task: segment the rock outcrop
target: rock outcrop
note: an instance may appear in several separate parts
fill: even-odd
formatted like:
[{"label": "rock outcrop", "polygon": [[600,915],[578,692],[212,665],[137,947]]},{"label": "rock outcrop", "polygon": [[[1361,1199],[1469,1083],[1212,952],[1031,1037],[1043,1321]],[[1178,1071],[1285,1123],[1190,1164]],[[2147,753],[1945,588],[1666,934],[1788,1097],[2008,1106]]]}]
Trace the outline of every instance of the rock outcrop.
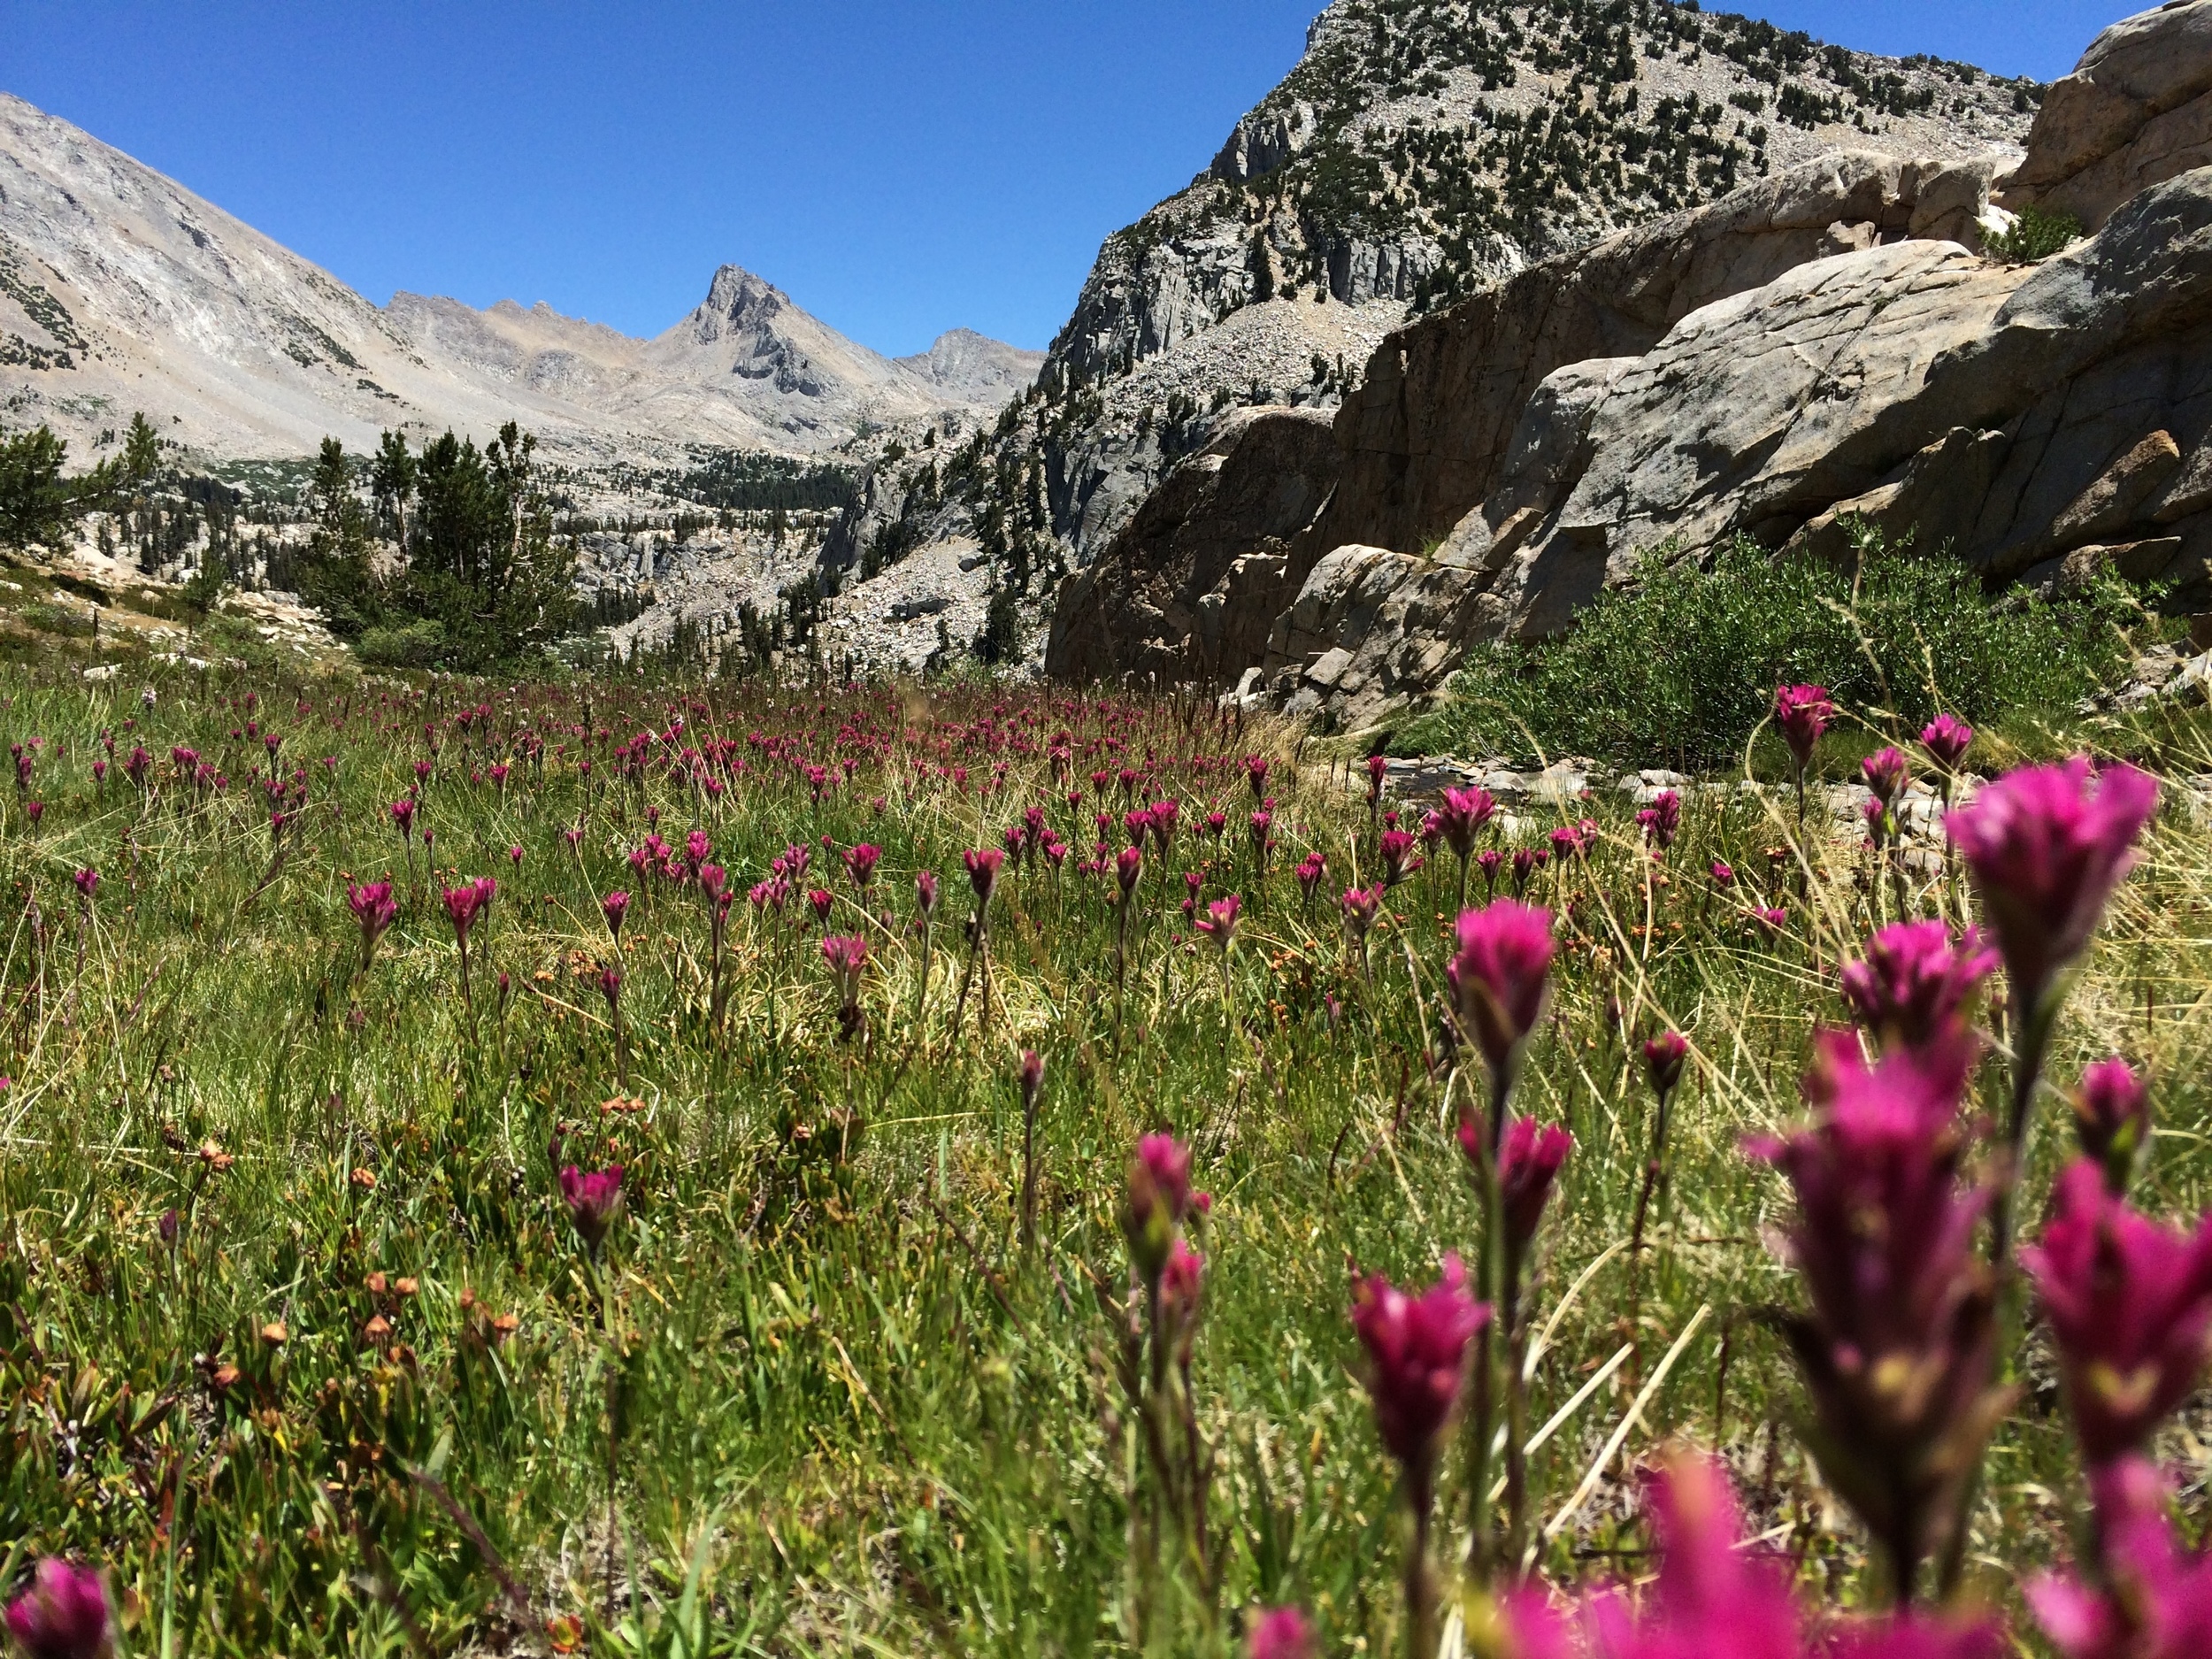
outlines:
[{"label": "rock outcrop", "polygon": [[[1280,579],[1297,590],[1271,627],[1262,678],[1279,703],[1359,726],[1434,690],[1474,644],[1554,634],[1601,591],[1632,581],[1648,559],[1697,557],[1735,536],[1799,556],[1847,557],[1864,534],[1956,555],[2000,588],[2060,596],[2105,571],[2162,587],[2177,609],[2212,609],[2212,160],[2192,150],[2191,122],[2212,121],[2212,0],[2188,0],[2108,29],[2049,104],[2005,199],[2079,213],[2097,234],[2035,266],[1980,257],[1993,169],[1846,153],[1536,267],[1386,338],[1336,419],[1336,471],[1320,514],[1292,539]],[[1163,489],[1144,509],[1151,536],[1114,545],[1107,558],[1139,561],[1214,536],[1203,493]],[[1223,649],[1208,659],[1215,679],[1233,679],[1241,664]],[[1151,639],[1154,659],[1172,660],[1173,640]]]},{"label": "rock outcrop", "polygon": [[1298,580],[1287,575],[1288,539],[1310,522],[1334,472],[1336,455],[1328,417],[1319,411],[1260,409],[1243,411],[1223,426],[1205,449],[1184,461],[1142,505],[1097,561],[1064,580],[1056,595],[1045,658],[1047,673],[1076,681],[1151,674],[1164,683],[1230,681],[1262,658],[1274,618],[1297,592]]},{"label": "rock outcrop", "polygon": [[[1270,664],[1274,692],[1356,722],[1436,687],[1467,643],[1554,634],[1603,588],[1629,581],[1647,557],[1693,557],[1739,534],[1791,552],[1843,557],[1863,529],[1955,554],[1980,570],[1993,589],[2014,583],[2049,597],[2078,588],[2098,569],[2168,585],[2171,604],[2192,611],[2212,603],[2212,167],[2154,185],[2114,212],[2098,235],[2034,268],[1987,264],[1950,243],[1911,242],[1829,257],[1686,318],[1642,357],[1562,369],[1531,402],[1498,489],[1447,541],[1471,573],[1449,608],[1434,605],[1432,572],[1406,567],[1399,577],[1432,635],[1415,640],[1371,578],[1363,604],[1311,660]],[[1386,699],[1353,665],[1383,659],[1399,666]],[[1319,568],[1290,611],[1328,597]]]},{"label": "rock outcrop", "polygon": [[1604,586],[1627,580],[1646,552],[1663,545],[1706,549],[1740,531],[1778,546],[1823,509],[1872,488],[1928,439],[1906,415],[1940,354],[1981,337],[2025,274],[2016,268],[1988,265],[1949,242],[1911,242],[1811,261],[1757,288],[1694,311],[1604,386],[1588,413],[1579,473],[1560,472],[1537,501],[1517,493],[1471,515],[1475,526],[1532,511],[1538,518],[1485,599],[1482,632],[1525,636],[1556,633]]},{"label": "rock outcrop", "polygon": [[1331,722],[1356,729],[1436,685],[1456,664],[1480,590],[1477,572],[1379,549],[1352,545],[1333,550],[1315,567],[1270,633],[1262,682],[1273,686],[1286,710],[1302,714],[1325,714]]},{"label": "rock outcrop", "polygon": [[2212,0],[2172,0],[2172,4],[2123,19],[2099,34],[2072,73],[2049,87],[2028,138],[2026,157],[2003,186],[2002,204],[2014,211],[2031,206],[2073,215],[2088,229],[2098,229],[2119,205],[2147,187],[2212,163]]},{"label": "rock outcrop", "polygon": [[1643,354],[1692,311],[1761,287],[1811,259],[1906,238],[1944,239],[1977,246],[1994,164],[1907,160],[1870,151],[1845,151],[1778,174],[1715,203],[1607,239],[1579,253],[1548,261],[1385,340],[1338,419],[1345,465],[1338,491],[1309,539],[1322,549],[1355,541],[1414,551],[1450,534],[1494,489],[1524,409],[1554,370],[1588,359]]},{"label": "rock outcrop", "polygon": [[[1580,438],[1606,377],[1648,350],[1686,314],[1827,254],[1916,235],[1973,239],[1986,201],[1992,165],[1916,161],[1852,150],[1778,174],[1712,204],[1608,239],[1584,253],[1548,262],[1385,339],[1334,420],[1334,457],[1319,458],[1318,518],[1270,532],[1292,537],[1281,578],[1294,595],[1332,549],[1372,547],[1494,575],[1551,505],[1558,479],[1580,472]],[[1110,676],[1141,667],[1163,672],[1176,655],[1158,632],[1185,613],[1154,603],[1156,592],[1181,590],[1184,543],[1233,542],[1233,526],[1208,520],[1215,496],[1171,474],[1138,513],[1146,528],[1114,539],[1086,573],[1085,604],[1109,610],[1056,612],[1089,634],[1082,645],[1047,649],[1050,671]],[[1268,627],[1226,637],[1206,672],[1231,680],[1263,662]],[[1478,514],[1512,459],[1517,499],[1491,523]],[[1302,628],[1271,659],[1279,670],[1328,650]],[[1333,616],[1333,635],[1370,613],[1357,603],[1340,613],[1333,598],[1308,614]],[[1424,651],[1366,681],[1410,687]],[[1969,258],[1951,242],[1915,243]],[[1417,619],[1440,613],[1425,600],[1411,609]],[[1133,609],[1126,616],[1110,611],[1124,595]]]}]

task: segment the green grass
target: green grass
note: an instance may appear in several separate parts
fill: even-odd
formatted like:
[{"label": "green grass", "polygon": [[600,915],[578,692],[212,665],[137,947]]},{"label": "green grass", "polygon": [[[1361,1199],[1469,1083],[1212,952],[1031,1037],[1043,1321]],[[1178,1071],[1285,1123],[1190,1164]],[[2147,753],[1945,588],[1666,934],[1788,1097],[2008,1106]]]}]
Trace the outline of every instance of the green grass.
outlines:
[{"label": "green grass", "polygon": [[1532,645],[1475,650],[1440,706],[1393,737],[1397,750],[1523,757],[1567,754],[1694,770],[1739,766],[1780,683],[1825,684],[1852,710],[1875,711],[1911,731],[1946,709],[1974,724],[2061,710],[2124,673],[2135,640],[2154,638],[2160,626],[2125,584],[2108,577],[2074,601],[1991,606],[1973,571],[1956,560],[1870,543],[1855,569],[1772,553],[1741,541],[1722,549],[1709,568],[1655,556],[1637,585],[1604,593],[1580,613],[1571,634]]},{"label": "green grass", "polygon": [[[1433,1041],[1453,869],[1431,867],[1393,893],[1363,979],[1325,903],[1306,913],[1288,872],[1310,846],[1331,860],[1325,897],[1373,868],[1365,809],[1292,767],[1294,733],[981,685],[946,690],[281,681],[272,670],[111,681],[0,668],[10,741],[42,740],[31,791],[47,808],[34,833],[16,797],[0,799],[0,1528],[11,1580],[33,1552],[68,1549],[109,1564],[137,1655],[545,1651],[547,1621],[576,1617],[598,1652],[1077,1654],[1133,1649],[1128,1495],[1143,1479],[1100,1300],[1125,1283],[1117,1205],[1134,1138],[1164,1126],[1188,1138],[1214,1204],[1193,1388],[1217,1467],[1210,1521],[1227,1544],[1217,1618],[1187,1593],[1153,1598],[1156,1651],[1225,1654],[1252,1606],[1299,1600],[1337,1654],[1401,1646],[1393,1481],[1356,1373],[1347,1263],[1425,1282],[1477,1225]],[[1532,1043],[1520,1103],[1577,1134],[1548,1235],[1534,1317],[1559,1322],[1532,1405],[1541,1422],[1626,1341],[1640,1352],[1532,1461],[1540,1516],[1563,1505],[1670,1344],[1707,1311],[1624,1453],[1542,1556],[1561,1580],[1635,1568],[1632,1462],[1671,1433],[1717,1445],[1815,1589],[1863,1600],[1863,1545],[1828,1503],[1787,1429],[1798,1395],[1760,1310],[1796,1294],[1761,1235],[1786,1212],[1777,1181],[1739,1155],[1743,1133],[1790,1122],[1811,1026],[1839,1017],[1834,966],[1892,902],[1847,839],[1813,840],[1771,879],[1793,919],[1770,945],[1700,873],[1719,855],[1765,887],[1768,848],[1794,844],[1787,813],[1740,793],[1694,795],[1664,883],[1649,882],[1624,806],[1595,805],[1607,835],[1586,869],[1545,872],[1536,894],[1570,917],[1553,1010]],[[2148,1202],[2192,1214],[2207,1203],[2207,841],[2172,814],[2122,898],[2055,1047],[2059,1074],[2118,1044],[2154,1065],[2162,1128]],[[621,1046],[594,980],[611,949],[596,898],[625,887],[653,807],[669,841],[700,826],[741,889],[802,841],[844,927],[871,938],[870,1048],[844,1046],[810,918],[779,933],[741,901],[730,921],[731,1009],[719,1032],[707,1020],[705,904],[695,888],[651,884],[624,927]],[[2025,1571],[2061,1552],[2079,1486],[2043,1362],[1998,1443],[1976,1525],[1975,1581],[2009,1606]],[[1143,764],[1186,802],[1171,869],[1148,872],[1120,1018],[1104,895],[1072,868],[1090,844],[1091,768]],[[1077,849],[1066,872],[1010,874],[993,913],[990,1025],[951,1031],[969,899],[958,861],[1038,803]],[[1631,1045],[1669,1023],[1695,1048],[1634,1329],[1623,1257],[1649,1107]],[[472,955],[473,1011],[419,847],[411,864],[384,810],[411,785],[428,722],[439,742],[422,809],[441,871],[503,884]],[[661,769],[620,782],[608,749],[680,714],[686,742],[733,737],[747,767],[718,802]],[[557,1202],[549,1141],[565,1161],[623,1164],[630,1203],[596,1279]],[[1248,898],[1229,1020],[1218,974],[1175,910],[1187,867]],[[311,796],[283,864],[273,869],[250,719],[279,732]],[[1039,1246],[1018,1248],[1020,1049],[1046,1055]],[[1273,752],[1279,848],[1263,887],[1246,849],[1242,754]],[[407,902],[365,974],[342,881],[388,871]],[[103,729],[158,757],[152,797],[88,775]],[[757,731],[856,771],[822,797],[745,738]],[[927,989],[911,920],[918,865],[946,880]],[[864,908],[820,838],[886,849]],[[172,744],[195,748],[232,781],[199,795],[170,780]],[[527,732],[546,741],[544,764],[478,781]],[[607,1603],[609,1402],[615,1402],[614,1603]],[[2038,1181],[2063,1153],[2055,1102],[2045,1102]],[[1046,756],[1068,727],[1079,812]],[[1913,902],[1957,915],[1962,892],[1938,877]],[[1233,827],[1217,846],[1194,822],[1218,803]],[[104,877],[88,908],[69,877],[89,864]]]}]

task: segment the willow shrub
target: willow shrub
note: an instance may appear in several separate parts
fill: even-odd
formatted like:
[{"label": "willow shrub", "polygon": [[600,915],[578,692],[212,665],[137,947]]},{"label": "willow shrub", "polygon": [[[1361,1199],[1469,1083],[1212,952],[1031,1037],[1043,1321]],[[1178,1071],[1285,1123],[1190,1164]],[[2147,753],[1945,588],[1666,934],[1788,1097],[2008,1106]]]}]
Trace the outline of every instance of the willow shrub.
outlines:
[{"label": "willow shrub", "polygon": [[1975,571],[1959,559],[1870,542],[1855,569],[1809,557],[1783,557],[1740,538],[1706,565],[1655,556],[1633,585],[1601,595],[1565,635],[1530,644],[1478,649],[1452,682],[1441,704],[1397,735],[1402,750],[1528,757],[1575,754],[1650,764],[1715,765],[1740,760],[1780,683],[1821,683],[1847,706],[1886,712],[1909,731],[1947,709],[1975,725],[2024,710],[2061,708],[2120,677],[2132,657],[2132,635],[2150,624],[2139,594],[2116,576],[2100,578],[2084,592],[2053,603],[2018,596],[1993,604]]}]

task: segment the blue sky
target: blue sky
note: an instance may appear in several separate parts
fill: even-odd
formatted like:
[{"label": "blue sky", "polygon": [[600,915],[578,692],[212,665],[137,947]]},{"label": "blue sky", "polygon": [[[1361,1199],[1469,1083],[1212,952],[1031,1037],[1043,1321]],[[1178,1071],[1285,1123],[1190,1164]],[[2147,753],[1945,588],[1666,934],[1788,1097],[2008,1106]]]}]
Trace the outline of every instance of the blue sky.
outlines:
[{"label": "blue sky", "polygon": [[[1101,239],[1203,169],[1234,119],[1296,62],[1317,0],[628,0],[628,4],[319,4],[297,0],[0,0],[0,85],[155,166],[381,302],[397,288],[550,304],[636,334],[658,333],[697,303],[716,265],[735,261],[771,279],[833,326],[882,350],[910,353],[957,324],[1041,348],[1064,319]],[[2000,73],[2055,78],[2121,7],[2056,0],[1775,0],[1743,9],[1860,49],[1962,58]]]}]

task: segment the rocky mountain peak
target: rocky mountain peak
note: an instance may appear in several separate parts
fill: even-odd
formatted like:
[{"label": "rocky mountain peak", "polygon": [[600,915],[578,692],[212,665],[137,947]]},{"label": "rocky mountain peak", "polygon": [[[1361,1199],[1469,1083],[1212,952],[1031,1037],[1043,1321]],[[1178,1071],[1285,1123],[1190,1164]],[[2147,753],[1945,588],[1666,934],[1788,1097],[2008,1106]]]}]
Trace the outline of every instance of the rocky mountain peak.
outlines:
[{"label": "rocky mountain peak", "polygon": [[503,300],[481,310],[457,299],[398,292],[382,307],[188,190],[70,124],[0,92],[0,422],[11,430],[43,420],[72,444],[72,459],[92,460],[131,409],[143,409],[178,446],[224,459],[310,454],[326,434],[358,451],[391,428],[419,437],[450,428],[482,438],[513,419],[534,429],[550,452],[585,463],[671,464],[695,448],[813,452],[836,448],[872,426],[991,413],[1033,373],[1036,357],[974,338],[944,352],[976,372],[917,374],[813,319],[777,287],[733,264],[716,271],[701,306],[650,342],[537,304]]},{"label": "rocky mountain peak", "polygon": [[734,264],[723,264],[714,273],[705,299],[695,312],[702,342],[719,338],[724,332],[767,327],[792,306],[787,296],[776,287]]}]

